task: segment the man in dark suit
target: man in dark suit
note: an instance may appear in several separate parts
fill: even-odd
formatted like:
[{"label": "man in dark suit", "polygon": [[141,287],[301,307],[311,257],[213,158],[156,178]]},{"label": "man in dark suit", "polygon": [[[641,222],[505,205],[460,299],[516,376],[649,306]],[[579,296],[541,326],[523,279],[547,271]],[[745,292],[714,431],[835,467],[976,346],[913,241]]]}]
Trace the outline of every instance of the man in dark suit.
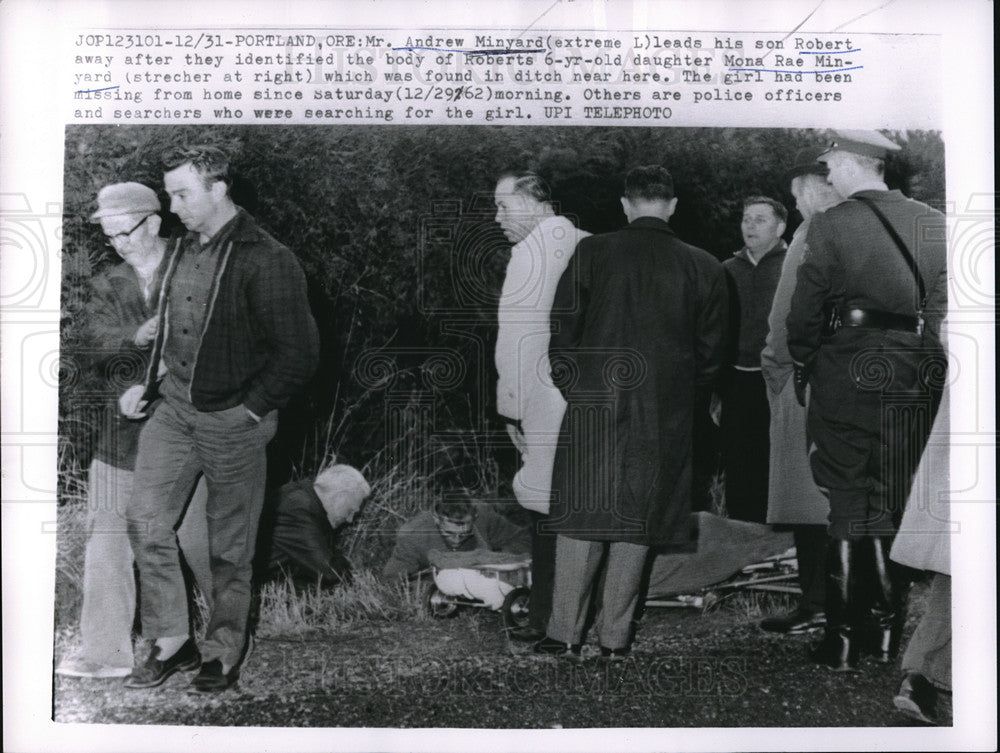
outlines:
[{"label": "man in dark suit", "polygon": [[550,356],[554,380],[568,403],[554,466],[550,526],[558,533],[553,608],[545,638],[535,644],[535,652],[579,656],[591,592],[604,552],[608,550],[599,632],[602,655],[611,660],[623,657],[630,649],[632,620],[648,550],[651,546],[688,543],[691,496],[694,407],[711,387],[723,358],[727,304],[726,280],[721,266],[712,256],[677,239],[667,223],[677,206],[671,174],[660,166],[636,168],[627,175],[622,205],[630,224],[618,232],[582,239],[559,283],[553,305]]},{"label": "man in dark suit", "polygon": [[828,491],[831,506],[827,558],[827,622],[825,640],[813,653],[813,659],[841,672],[857,668],[863,630],[874,622],[876,658],[888,663],[897,650],[905,615],[906,578],[887,556],[937,407],[946,368],[939,327],[947,309],[945,215],[886,186],[883,177],[885,156],[900,147],[876,132],[840,132],[828,151],[818,158],[829,167],[828,181],[846,201],[812,218],[787,322],[789,351],[794,362],[795,387],[800,404],[805,405],[806,384],[810,389],[807,430],[814,448],[810,462],[816,484]]}]

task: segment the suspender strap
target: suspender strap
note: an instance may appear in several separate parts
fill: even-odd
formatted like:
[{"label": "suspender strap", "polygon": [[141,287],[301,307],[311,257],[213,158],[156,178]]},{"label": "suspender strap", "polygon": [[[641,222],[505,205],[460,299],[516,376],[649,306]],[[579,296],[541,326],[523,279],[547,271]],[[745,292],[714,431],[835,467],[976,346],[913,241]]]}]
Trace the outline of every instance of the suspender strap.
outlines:
[{"label": "suspender strap", "polygon": [[867,205],[885,228],[889,234],[907,263],[916,281],[920,296],[919,306],[917,311],[918,317],[925,307],[927,295],[924,282],[918,267],[911,253],[893,226],[870,198],[859,196],[852,197]]}]

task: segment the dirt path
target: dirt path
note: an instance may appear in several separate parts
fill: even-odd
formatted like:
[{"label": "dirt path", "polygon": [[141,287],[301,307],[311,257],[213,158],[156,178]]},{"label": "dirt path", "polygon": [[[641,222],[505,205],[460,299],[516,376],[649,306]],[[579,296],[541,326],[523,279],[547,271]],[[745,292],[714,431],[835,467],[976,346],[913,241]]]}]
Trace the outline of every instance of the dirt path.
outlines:
[{"label": "dirt path", "polygon": [[126,691],[119,682],[56,678],[55,720],[69,722],[332,727],[470,727],[505,728],[787,726],[895,726],[908,724],[891,706],[900,670],[868,663],[858,675],[838,675],[804,660],[809,637],[780,637],[761,632],[753,621],[723,610],[704,614],[682,610],[651,610],[644,619],[631,658],[623,663],[608,667],[591,656],[582,663],[533,656],[524,645],[510,644],[500,630],[497,616],[482,610],[469,610],[455,618],[441,621],[428,619],[366,627],[355,632],[297,640],[259,639],[236,689],[216,697],[192,696],[185,691],[191,675],[176,675],[162,687],[148,691]]}]

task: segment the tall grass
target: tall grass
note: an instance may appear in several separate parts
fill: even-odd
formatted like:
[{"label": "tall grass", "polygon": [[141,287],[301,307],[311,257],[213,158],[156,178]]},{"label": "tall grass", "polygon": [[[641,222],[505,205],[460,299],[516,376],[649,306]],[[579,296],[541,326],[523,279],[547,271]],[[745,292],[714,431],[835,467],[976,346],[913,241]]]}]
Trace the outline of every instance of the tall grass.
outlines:
[{"label": "tall grass", "polygon": [[[353,562],[377,571],[388,558],[399,526],[420,512],[431,508],[436,498],[449,494],[465,494],[482,499],[497,500],[501,474],[494,450],[479,428],[468,426],[474,412],[466,399],[457,412],[453,404],[455,396],[415,388],[403,397],[384,398],[382,423],[372,429],[382,435],[378,451],[359,469],[371,485],[371,493],[353,522],[338,531],[338,546]],[[344,463],[352,460],[341,452],[337,444],[346,434],[342,426],[328,425],[325,441],[316,445],[314,458],[303,458],[303,466],[318,469],[335,457]],[[345,420],[364,412],[362,408],[352,405],[342,411]],[[396,376],[398,382],[412,377],[413,373]],[[370,401],[376,396],[366,392],[360,399]]]},{"label": "tall grass", "polygon": [[321,589],[318,584],[306,589],[296,589],[290,580],[284,578],[266,583],[262,586],[260,594],[260,614],[257,634],[261,637],[287,637],[341,630],[365,623],[423,618],[422,593],[427,584],[416,581],[385,582],[369,570],[362,570],[354,573],[350,582],[331,589]]},{"label": "tall grass", "polygon": [[[421,597],[428,583],[383,582],[376,576],[391,552],[398,527],[415,514],[432,506],[435,495],[442,493],[442,476],[453,478],[462,470],[475,480],[471,492],[487,496],[495,494],[500,474],[485,444],[473,432],[454,430],[433,435],[421,428],[420,419],[428,404],[424,395],[413,394],[407,402],[400,403],[389,440],[362,469],[373,490],[356,519],[338,532],[338,546],[356,566],[351,582],[326,590],[315,587],[302,590],[283,578],[261,585],[258,631],[261,635],[294,635],[355,625],[359,622],[413,618],[422,615]],[[68,451],[60,454],[56,602],[56,623],[61,629],[76,630],[82,602],[87,509],[87,474]],[[327,422],[324,440],[314,444],[314,457],[303,458],[301,469],[319,468],[339,455],[333,443],[344,434],[342,428]],[[204,598],[195,593],[195,627],[202,630],[208,619]],[[438,416],[451,417],[442,400],[435,407]],[[342,413],[347,421],[356,411],[349,408]]]},{"label": "tall grass", "polygon": [[[437,496],[463,486],[469,495],[497,500],[502,475],[490,437],[467,427],[471,409],[466,404],[457,416],[445,396],[415,389],[403,400],[392,400],[391,415],[379,430],[384,432],[382,447],[360,468],[373,489],[357,517],[338,532],[338,548],[356,565],[352,581],[324,591],[317,585],[304,589],[283,577],[260,586],[257,632],[263,637],[292,636],[342,629],[366,622],[423,618],[422,597],[429,585],[426,579],[410,583],[382,581],[377,575],[392,550],[398,526],[417,513],[430,507]],[[82,594],[87,508],[87,472],[78,465],[68,450],[60,453],[56,605],[56,627],[72,635],[79,618]],[[340,443],[357,429],[344,427],[363,414],[371,414],[384,395],[371,389],[331,414],[295,469],[300,476],[307,476],[334,460],[351,462],[340,453]],[[783,605],[788,601],[776,595],[749,592],[727,595],[710,609],[732,609],[754,619]],[[724,485],[720,476],[712,482],[713,512],[725,515]],[[200,594],[194,594],[195,627],[202,631],[208,619],[206,603]],[[436,432],[428,431],[427,414],[433,414]],[[414,375],[396,374],[397,382]]]},{"label": "tall grass", "polygon": [[57,510],[57,542],[55,585],[55,625],[60,626],[76,625],[82,604],[84,563],[87,538],[87,474],[77,463],[75,455],[70,451],[69,442],[62,441],[59,446],[58,461],[59,506]]}]

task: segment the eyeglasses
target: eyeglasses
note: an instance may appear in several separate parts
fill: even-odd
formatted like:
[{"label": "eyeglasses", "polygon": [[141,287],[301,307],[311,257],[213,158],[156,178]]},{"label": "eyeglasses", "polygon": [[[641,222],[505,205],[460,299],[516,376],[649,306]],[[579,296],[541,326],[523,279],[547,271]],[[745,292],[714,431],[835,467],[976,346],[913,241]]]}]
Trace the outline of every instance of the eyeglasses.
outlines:
[{"label": "eyeglasses", "polygon": [[142,226],[151,215],[146,215],[134,226],[130,230],[113,235],[107,237],[106,244],[112,248],[117,248],[118,244],[129,239],[134,232],[141,226]]}]

